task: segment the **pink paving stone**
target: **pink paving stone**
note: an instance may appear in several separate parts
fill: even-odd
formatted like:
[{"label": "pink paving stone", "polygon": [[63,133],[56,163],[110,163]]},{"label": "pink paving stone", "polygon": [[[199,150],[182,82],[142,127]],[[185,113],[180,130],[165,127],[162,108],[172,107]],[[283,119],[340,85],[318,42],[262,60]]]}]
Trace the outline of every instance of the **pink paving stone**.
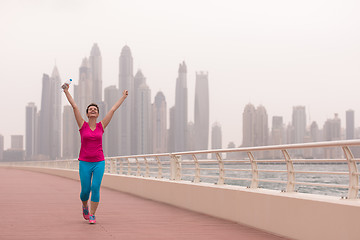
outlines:
[{"label": "pink paving stone", "polygon": [[276,239],[286,239],[232,222],[189,211],[124,193],[105,188],[101,188],[101,200],[96,216],[98,224],[92,225],[83,219],[81,205],[79,197],[80,185],[78,181],[40,173],[6,168],[0,168],[0,239],[85,239],[124,239],[128,240],[163,239],[169,240],[174,239],[200,240],[225,239],[250,240],[265,239],[269,240]]}]

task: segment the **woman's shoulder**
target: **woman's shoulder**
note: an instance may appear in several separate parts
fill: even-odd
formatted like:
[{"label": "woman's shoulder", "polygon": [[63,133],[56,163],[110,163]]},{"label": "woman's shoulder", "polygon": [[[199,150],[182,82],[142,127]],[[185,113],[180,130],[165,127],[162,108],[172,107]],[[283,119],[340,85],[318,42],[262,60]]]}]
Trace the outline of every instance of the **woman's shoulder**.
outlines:
[{"label": "woman's shoulder", "polygon": [[101,121],[99,122],[98,122],[96,127],[98,127],[102,129],[103,131],[103,126]]},{"label": "woman's shoulder", "polygon": [[83,129],[87,127],[88,127],[88,123],[85,121],[84,121],[80,129],[79,130]]}]

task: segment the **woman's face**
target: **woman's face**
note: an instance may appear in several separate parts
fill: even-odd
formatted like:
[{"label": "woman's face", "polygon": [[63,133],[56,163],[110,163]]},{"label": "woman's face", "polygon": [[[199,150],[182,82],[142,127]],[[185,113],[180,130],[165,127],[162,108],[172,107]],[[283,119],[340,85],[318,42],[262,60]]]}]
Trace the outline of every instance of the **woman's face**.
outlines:
[{"label": "woman's face", "polygon": [[88,109],[87,117],[89,118],[93,117],[97,118],[99,115],[97,108],[98,107],[92,106],[91,105]]}]

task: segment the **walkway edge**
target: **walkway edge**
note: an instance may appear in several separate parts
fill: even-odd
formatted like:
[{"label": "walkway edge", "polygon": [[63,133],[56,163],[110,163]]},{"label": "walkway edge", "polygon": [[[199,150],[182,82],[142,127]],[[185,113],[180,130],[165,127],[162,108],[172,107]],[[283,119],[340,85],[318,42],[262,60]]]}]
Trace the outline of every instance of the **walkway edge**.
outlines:
[{"label": "walkway edge", "polygon": [[[104,174],[102,186],[172,205],[193,211],[232,221],[246,225],[281,236],[296,239],[357,239],[360,234],[360,228],[358,228],[358,216],[360,216],[360,200],[342,200],[334,197],[318,196],[296,193],[284,193],[268,190],[254,190],[233,186],[219,186],[202,183],[197,184],[183,181],[172,181],[160,179]],[[73,179],[79,180],[78,171],[74,170],[52,169],[28,167],[15,167],[21,169],[46,173]]]}]

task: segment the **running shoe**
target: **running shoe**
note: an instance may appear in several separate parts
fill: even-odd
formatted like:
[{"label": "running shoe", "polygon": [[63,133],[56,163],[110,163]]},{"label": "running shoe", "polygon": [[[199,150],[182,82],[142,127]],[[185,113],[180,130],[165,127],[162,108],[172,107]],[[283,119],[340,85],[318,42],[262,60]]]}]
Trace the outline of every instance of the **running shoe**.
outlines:
[{"label": "running shoe", "polygon": [[89,220],[89,211],[88,207],[83,207],[83,216],[85,220]]},{"label": "running shoe", "polygon": [[89,219],[89,223],[91,224],[95,224],[96,222],[96,220],[95,215],[90,215]]}]

